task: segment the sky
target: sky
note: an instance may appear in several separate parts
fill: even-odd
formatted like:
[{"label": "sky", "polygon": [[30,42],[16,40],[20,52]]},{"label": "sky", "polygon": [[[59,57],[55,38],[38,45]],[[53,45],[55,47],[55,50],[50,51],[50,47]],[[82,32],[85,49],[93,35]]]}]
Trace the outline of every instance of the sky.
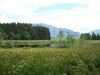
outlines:
[{"label": "sky", "polygon": [[35,23],[42,23],[49,24],[56,27],[61,28],[65,28],[70,29],[74,31],[80,32],[82,33],[92,31],[90,30],[100,29],[100,0],[0,0],[0,21],[1,23],[8,22],[8,23],[11,22],[18,22]]}]

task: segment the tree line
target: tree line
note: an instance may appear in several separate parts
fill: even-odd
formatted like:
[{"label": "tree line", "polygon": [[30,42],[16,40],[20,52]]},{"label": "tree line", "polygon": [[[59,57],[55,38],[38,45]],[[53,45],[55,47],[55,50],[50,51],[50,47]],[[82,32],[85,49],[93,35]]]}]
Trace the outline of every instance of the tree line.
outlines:
[{"label": "tree line", "polygon": [[92,34],[88,33],[83,33],[80,35],[80,39],[89,40],[100,40],[100,34],[96,34],[93,32]]},{"label": "tree line", "polygon": [[32,24],[28,23],[0,23],[0,38],[3,38],[5,40],[50,40],[50,35],[49,28],[38,25],[34,26]]}]

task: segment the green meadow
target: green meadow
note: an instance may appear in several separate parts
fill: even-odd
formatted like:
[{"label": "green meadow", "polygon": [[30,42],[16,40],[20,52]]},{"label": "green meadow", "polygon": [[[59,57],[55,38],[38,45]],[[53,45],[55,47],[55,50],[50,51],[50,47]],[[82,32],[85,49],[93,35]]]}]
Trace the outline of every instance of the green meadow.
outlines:
[{"label": "green meadow", "polygon": [[0,48],[0,75],[100,75],[100,46],[96,45],[94,46],[90,45],[88,46],[80,46],[68,48],[50,48],[46,47],[42,48],[6,48]]}]

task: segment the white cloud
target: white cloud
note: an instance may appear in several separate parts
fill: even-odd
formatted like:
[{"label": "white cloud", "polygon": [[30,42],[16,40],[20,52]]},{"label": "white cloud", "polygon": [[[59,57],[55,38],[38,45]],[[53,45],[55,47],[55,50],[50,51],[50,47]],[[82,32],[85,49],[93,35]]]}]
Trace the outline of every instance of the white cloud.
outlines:
[{"label": "white cloud", "polygon": [[88,9],[90,8],[83,8],[85,9],[78,8],[71,10],[68,10],[70,11],[60,9],[52,11],[53,12],[47,11],[45,11],[41,14],[48,18],[45,19],[45,21],[43,17],[39,20],[43,20],[44,23],[49,23],[47,24],[55,25],[57,27],[65,27],[76,31],[87,32],[94,29],[100,28],[100,24],[99,26],[100,22],[99,21],[100,17],[98,14],[97,16],[95,12],[90,12],[92,11]]},{"label": "white cloud", "polygon": [[[8,13],[12,14],[12,13],[16,15],[16,16],[14,16],[15,18],[17,16],[18,18],[15,20],[21,22],[32,22],[30,23],[38,22],[50,24],[55,26],[64,28],[64,27],[74,30],[74,31],[87,32],[91,30],[100,28],[100,21],[99,23],[100,17],[100,3],[99,5],[100,1],[98,0],[0,0],[0,21],[3,22],[7,22],[16,21],[11,19],[8,17],[13,15],[6,14]],[[86,8],[77,8],[69,10],[59,9],[47,11],[46,10],[42,12],[38,13],[34,12],[40,7],[42,7],[51,6],[56,4],[59,3],[79,3],[86,4],[89,6]]]},{"label": "white cloud", "polygon": [[0,8],[2,8],[8,10],[12,10],[13,8],[13,11],[15,7],[15,9],[18,8],[18,9],[29,5],[29,6],[38,7],[50,6],[54,5],[58,3],[86,3],[84,4],[90,3],[88,2],[93,0],[0,0]]},{"label": "white cloud", "polygon": [[11,22],[13,21],[9,19],[6,15],[2,15],[1,17],[0,15],[0,21],[1,23],[6,22]]}]

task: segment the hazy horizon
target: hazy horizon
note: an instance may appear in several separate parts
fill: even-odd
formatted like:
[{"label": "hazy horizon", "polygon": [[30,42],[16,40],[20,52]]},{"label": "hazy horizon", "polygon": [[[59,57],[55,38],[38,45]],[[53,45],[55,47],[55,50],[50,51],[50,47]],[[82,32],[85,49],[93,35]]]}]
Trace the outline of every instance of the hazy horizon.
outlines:
[{"label": "hazy horizon", "polygon": [[65,28],[70,29],[74,31],[81,32],[81,33],[84,32],[88,32],[92,30],[99,29],[100,29],[100,20],[99,22],[100,16],[100,3],[99,5],[100,1],[98,0],[0,0],[0,21],[1,23],[6,22],[18,22],[35,23],[43,23],[51,25],[55,27],[61,28]]}]

